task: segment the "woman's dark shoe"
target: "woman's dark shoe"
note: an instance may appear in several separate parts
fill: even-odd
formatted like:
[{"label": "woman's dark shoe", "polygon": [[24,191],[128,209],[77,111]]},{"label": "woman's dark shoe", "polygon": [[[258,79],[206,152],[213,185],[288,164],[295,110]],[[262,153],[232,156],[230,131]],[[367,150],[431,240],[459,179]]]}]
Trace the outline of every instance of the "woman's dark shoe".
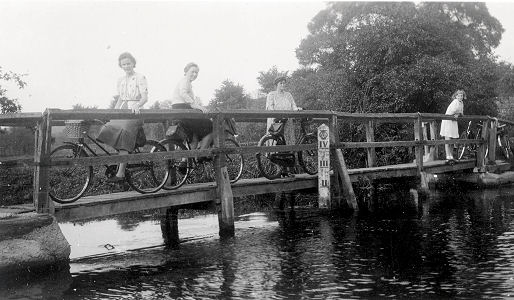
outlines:
[{"label": "woman's dark shoe", "polygon": [[116,183],[125,181],[125,177],[124,177],[113,176],[109,178],[108,177],[107,182],[113,183]]}]

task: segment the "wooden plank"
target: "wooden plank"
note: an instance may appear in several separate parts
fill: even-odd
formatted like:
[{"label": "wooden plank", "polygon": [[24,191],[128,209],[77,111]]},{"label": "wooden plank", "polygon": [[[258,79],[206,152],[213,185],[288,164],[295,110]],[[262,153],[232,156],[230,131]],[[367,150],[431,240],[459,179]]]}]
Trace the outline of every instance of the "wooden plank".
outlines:
[{"label": "wooden plank", "polygon": [[347,202],[348,206],[357,212],[359,209],[357,203],[356,198],[348,171],[344,158],[343,154],[341,149],[335,149],[336,160],[336,164],[334,168],[342,180],[344,194]]},{"label": "wooden plank", "polygon": [[342,119],[351,120],[375,120],[379,121],[388,120],[395,120],[398,122],[402,122],[402,120],[410,122],[418,117],[418,113],[351,113],[337,112],[333,112],[335,116]]},{"label": "wooden plank", "polygon": [[[423,157],[424,147],[419,144],[415,146],[415,152],[416,162],[418,173],[420,177],[423,170]],[[415,140],[418,141],[422,141],[423,134],[422,123],[421,118],[419,118],[415,121],[414,126],[414,130]]]},{"label": "wooden plank", "polygon": [[[430,124],[430,140],[432,141],[439,140],[440,136],[439,135],[438,127],[436,121],[431,121]],[[430,152],[431,150],[432,159],[434,160],[438,160],[439,158],[439,147],[436,145],[435,145],[431,148]]]},{"label": "wooden plank", "polygon": [[[365,124],[366,134],[366,141],[369,142],[375,142],[374,133],[374,122],[371,120]],[[368,167],[374,167],[376,164],[376,152],[374,147],[372,148],[367,148],[367,163]]]},{"label": "wooden plank", "polygon": [[38,213],[53,213],[53,202],[49,199],[48,192],[48,173],[49,169],[48,165],[51,143],[51,115],[46,111],[40,124],[39,122],[37,150],[35,152],[35,162],[36,164],[34,173],[33,190],[33,197],[37,214]]},{"label": "wooden plank", "polygon": [[[224,154],[217,153],[214,158],[214,164],[217,192],[217,202],[216,200],[219,220],[219,233],[221,237],[228,236],[233,236],[235,232],[233,195],[231,187]],[[224,116],[220,114],[214,120],[213,129],[214,147],[218,149],[223,149],[225,144]]]},{"label": "wooden plank", "polygon": [[14,127],[31,126],[35,126],[39,122],[40,122],[43,116],[41,112],[32,112],[28,113],[16,113],[0,114],[0,126],[10,126]]},{"label": "wooden plank", "polygon": [[[422,119],[423,120],[430,120],[428,121],[437,120],[455,120],[455,118],[453,115],[449,115],[432,113],[417,113],[416,115],[420,114],[419,115]],[[482,121],[489,120],[490,117],[485,115],[462,115],[464,116],[459,116],[459,119],[464,120]]]},{"label": "wooden plank", "polygon": [[498,121],[496,118],[490,121],[490,125],[488,129],[489,131],[489,137],[488,144],[489,142],[488,160],[494,162],[496,159],[496,153],[497,137],[497,133]]},{"label": "wooden plank", "polygon": [[0,168],[4,168],[3,167],[7,168],[21,166],[33,166],[34,164],[34,155],[22,155],[24,156],[4,157],[0,157]]},{"label": "wooden plank", "polygon": [[[423,141],[427,141],[428,140],[428,136],[427,123],[425,122],[421,122],[422,128],[422,139]],[[424,156],[427,155],[429,155],[429,146],[425,144],[424,147]]]},{"label": "wooden plank", "polygon": [[[162,190],[153,194],[140,194],[133,191],[84,197],[73,203],[67,204],[56,204],[55,215],[60,222],[81,220],[149,209],[159,209],[173,207],[181,207],[196,203],[211,202],[216,199],[216,183],[205,183],[186,185],[177,190],[171,191]],[[298,174],[295,178],[287,178],[272,180],[263,178],[243,179],[232,185],[233,196],[237,197],[297,190],[317,189],[317,175]],[[389,166],[348,170],[351,182],[357,182],[361,176],[365,176],[371,179],[378,179],[396,177],[413,177],[417,175],[417,169],[414,163]],[[428,173],[438,173],[453,172],[457,170],[473,169],[475,165],[474,159],[460,161],[454,166],[447,165],[444,161],[435,161],[426,163],[424,171]]]},{"label": "wooden plank", "polygon": [[[487,145],[488,144],[484,143],[478,147],[477,152],[477,167],[480,172],[484,172],[486,171],[485,166],[487,165],[488,161],[488,157],[486,157],[486,151]],[[487,120],[483,122],[482,139],[484,142],[488,142],[489,131],[488,129],[490,126],[490,122],[491,121]]]},{"label": "wooden plank", "polygon": [[[334,172],[334,180],[331,180],[331,184],[333,187],[334,194],[330,200],[329,207],[333,209],[340,209],[342,206],[343,193],[342,192],[343,188],[342,184],[342,180],[338,172]],[[330,129],[329,133],[330,141],[331,148],[330,157],[331,168],[335,168],[333,167],[336,166],[336,158],[334,145],[339,141],[338,121],[337,117],[333,117],[329,120]]]}]

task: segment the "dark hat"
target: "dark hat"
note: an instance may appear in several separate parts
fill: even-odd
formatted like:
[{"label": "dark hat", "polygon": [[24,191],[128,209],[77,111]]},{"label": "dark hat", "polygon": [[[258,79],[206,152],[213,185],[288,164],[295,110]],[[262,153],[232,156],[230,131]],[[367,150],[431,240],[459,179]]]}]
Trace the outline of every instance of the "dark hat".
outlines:
[{"label": "dark hat", "polygon": [[280,76],[276,77],[274,81],[274,85],[277,85],[279,82],[286,81],[286,76]]}]

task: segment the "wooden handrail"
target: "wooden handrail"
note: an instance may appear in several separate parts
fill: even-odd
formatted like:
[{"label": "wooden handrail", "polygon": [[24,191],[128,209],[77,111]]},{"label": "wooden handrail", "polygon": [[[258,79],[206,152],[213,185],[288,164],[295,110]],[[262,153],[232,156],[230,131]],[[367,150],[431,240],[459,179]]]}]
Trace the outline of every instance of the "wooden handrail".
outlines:
[{"label": "wooden handrail", "polygon": [[30,112],[28,113],[20,113],[4,114],[0,114],[0,126],[14,126],[12,127],[21,126],[35,126],[42,118],[42,113]]},{"label": "wooden handrail", "polygon": [[[149,160],[153,161],[191,157],[213,156],[218,167],[224,168],[220,154],[238,153],[249,154],[268,152],[312,150],[317,148],[317,144],[307,145],[288,145],[260,147],[256,146],[245,146],[238,148],[225,148],[222,142],[224,134],[222,123],[224,119],[232,118],[240,122],[262,122],[268,118],[309,118],[317,122],[328,122],[333,126],[338,123],[351,122],[364,123],[366,127],[366,142],[342,142],[337,138],[331,145],[331,149],[341,157],[341,149],[352,149],[359,148],[367,150],[369,160],[374,165],[375,155],[373,149],[387,147],[415,147],[419,173],[423,171],[423,153],[430,147],[447,144],[476,144],[481,146],[494,142],[486,132],[479,140],[468,139],[437,140],[432,137],[429,141],[421,125],[426,122],[434,123],[441,120],[456,120],[453,116],[441,114],[423,113],[350,113],[331,111],[312,111],[308,110],[298,111],[233,110],[215,110],[204,114],[199,110],[143,109],[137,116],[130,110],[99,109],[78,111],[74,110],[47,109],[44,114],[38,113],[25,113],[0,115],[0,126],[36,126],[37,143],[34,157],[32,161],[35,168],[34,194],[35,204],[38,212],[51,212],[53,208],[47,194],[48,188],[47,174],[50,166],[60,167],[74,165],[92,166]],[[205,150],[188,150],[77,158],[73,159],[49,157],[52,126],[63,125],[65,120],[83,120],[140,119],[150,123],[183,118],[200,119],[210,118],[215,120],[214,133],[218,147]],[[373,126],[383,123],[412,123],[416,132],[416,137],[411,140],[401,141],[375,141]],[[457,118],[459,120],[472,120],[495,124],[499,122],[505,124],[514,125],[513,121],[492,118],[488,116],[465,115]],[[30,160],[26,157],[0,159],[0,167],[5,166],[28,165]],[[231,195],[227,182],[222,182],[225,190],[221,193],[230,199]],[[479,169],[484,170],[483,163],[495,156],[480,158]],[[217,170],[217,180],[226,181],[222,171]],[[484,156],[483,147],[480,147],[479,156]]]},{"label": "wooden handrail", "polygon": [[[79,111],[73,110],[47,109],[48,115],[51,116],[52,124],[60,124],[66,119],[119,119],[134,118],[164,120],[162,119],[184,118],[184,114],[189,118],[203,118],[219,115],[226,118],[233,118],[246,120],[280,116],[295,117],[308,117],[320,122],[327,120],[332,114],[343,121],[348,120],[352,121],[359,120],[366,122],[370,120],[403,122],[412,121],[419,117],[434,119],[454,119],[454,117],[440,114],[428,114],[424,113],[416,114],[411,113],[395,114],[390,113],[356,114],[328,111],[292,111],[232,110],[220,111],[204,114],[198,110],[142,110],[141,115],[135,115],[129,110],[100,109]],[[221,151],[211,149],[202,151],[198,150],[166,152],[140,154],[118,155],[106,157],[93,157],[77,159],[79,165],[103,165],[108,159],[111,163],[130,162],[145,160],[153,160],[168,159],[180,157],[209,156]],[[402,146],[407,147],[419,145],[438,145],[458,143],[473,144],[484,144],[482,140],[463,140],[455,139],[450,141],[440,140],[428,141],[424,140],[418,141],[359,142],[338,142],[334,147],[345,148],[360,148],[371,149],[381,147],[393,147]],[[42,113],[20,113],[0,115],[0,125],[5,124],[19,126],[25,126],[29,124],[37,124],[42,118]],[[220,152],[227,153],[255,153],[263,151],[271,151],[273,147],[277,151],[294,151],[312,149],[310,145],[288,145],[286,146],[256,147],[242,147],[246,150],[227,148]],[[470,116],[459,117],[460,119],[491,120],[488,116]],[[4,166],[17,164],[15,159],[7,158],[0,161],[7,162]],[[67,164],[63,158],[53,160],[59,165]],[[27,157],[19,158],[20,164],[27,164]],[[500,121],[509,124],[514,124],[514,122],[510,122],[500,119]]]}]

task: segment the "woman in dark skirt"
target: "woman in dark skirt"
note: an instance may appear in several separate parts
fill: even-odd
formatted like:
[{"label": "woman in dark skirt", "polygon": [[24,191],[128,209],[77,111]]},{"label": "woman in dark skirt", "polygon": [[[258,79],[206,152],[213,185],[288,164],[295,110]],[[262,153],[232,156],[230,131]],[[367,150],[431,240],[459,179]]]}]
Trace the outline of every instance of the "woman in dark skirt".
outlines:
[{"label": "woman in dark skirt", "polygon": [[[198,65],[194,63],[188,63],[184,69],[184,76],[175,87],[172,97],[172,109],[199,109],[206,114],[207,108],[203,107],[198,99],[193,92],[191,83],[197,78],[199,71]],[[181,119],[180,121],[184,127],[191,141],[191,149],[207,149],[212,144],[212,122],[208,119]]]},{"label": "woman in dark skirt", "polygon": [[[118,95],[114,96],[116,100],[114,109],[131,109],[135,114],[139,114],[141,109],[148,99],[148,90],[146,78],[142,75],[135,72],[136,60],[130,53],[126,52],[120,55],[118,60],[120,68],[125,71],[125,75],[118,80],[117,87]],[[104,143],[118,150],[120,154],[127,154],[135,149],[136,145],[136,140],[142,136],[144,140],[144,133],[142,129],[143,123],[141,120],[112,120],[103,126],[97,138],[100,142]],[[126,163],[120,163],[116,176],[109,178],[108,181],[113,182],[124,181]]]}]

